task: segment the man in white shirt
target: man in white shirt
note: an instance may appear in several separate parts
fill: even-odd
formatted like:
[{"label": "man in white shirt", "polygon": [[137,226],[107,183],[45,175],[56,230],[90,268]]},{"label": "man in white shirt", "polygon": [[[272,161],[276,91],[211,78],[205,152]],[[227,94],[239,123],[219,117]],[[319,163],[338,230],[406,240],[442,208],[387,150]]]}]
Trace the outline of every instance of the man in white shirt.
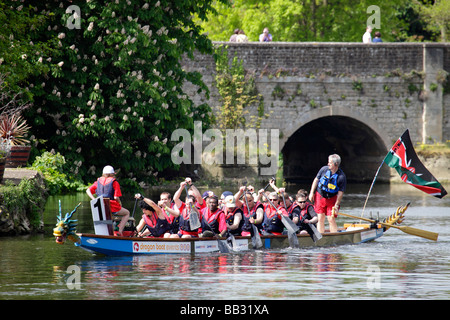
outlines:
[{"label": "man in white shirt", "polygon": [[365,43],[371,43],[372,41],[371,35],[372,29],[369,25],[366,29],[366,31],[363,36],[362,39],[364,44]]}]

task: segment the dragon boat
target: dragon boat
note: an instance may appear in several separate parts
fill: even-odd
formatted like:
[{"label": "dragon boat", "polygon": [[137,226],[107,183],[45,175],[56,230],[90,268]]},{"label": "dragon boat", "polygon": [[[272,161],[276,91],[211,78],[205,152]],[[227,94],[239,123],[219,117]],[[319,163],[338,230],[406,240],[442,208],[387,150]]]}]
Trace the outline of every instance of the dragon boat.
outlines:
[{"label": "dragon boat", "polygon": [[[292,247],[292,239],[287,235],[259,235],[260,241],[255,241],[254,237],[248,236],[239,236],[224,238],[213,237],[193,238],[173,238],[133,237],[131,231],[125,231],[123,236],[114,235],[112,231],[112,221],[106,220],[96,221],[94,212],[94,226],[107,228],[109,233],[101,235],[96,227],[96,234],[84,233],[76,233],[77,220],[71,219],[79,205],[71,212],[66,214],[63,219],[61,212],[61,207],[54,233],[57,243],[62,244],[69,238],[76,246],[97,254],[110,255],[161,254],[191,254],[217,252],[238,252],[250,250],[281,249]],[[302,248],[344,245],[365,243],[381,237],[390,228],[397,228],[404,232],[432,240],[437,240],[437,234],[427,231],[399,225],[404,219],[404,213],[410,204],[398,207],[394,214],[381,221],[353,216],[342,213],[338,214],[361,221],[365,221],[368,223],[347,223],[336,232],[326,232],[318,239],[307,234],[296,234],[296,247]],[[131,224],[135,221],[130,220]]]}]

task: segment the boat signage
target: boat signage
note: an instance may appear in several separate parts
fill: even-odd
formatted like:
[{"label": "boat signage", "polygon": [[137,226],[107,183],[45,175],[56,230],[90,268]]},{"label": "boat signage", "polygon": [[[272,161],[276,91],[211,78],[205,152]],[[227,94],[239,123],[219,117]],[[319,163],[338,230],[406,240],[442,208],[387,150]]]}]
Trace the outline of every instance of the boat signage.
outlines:
[{"label": "boat signage", "polygon": [[361,241],[363,242],[372,240],[380,236],[378,233],[377,229],[371,229],[367,231],[363,231],[361,234]]},{"label": "boat signage", "polygon": [[191,242],[176,242],[178,243],[170,242],[153,242],[137,241],[133,241],[132,245],[133,253],[191,253]]}]

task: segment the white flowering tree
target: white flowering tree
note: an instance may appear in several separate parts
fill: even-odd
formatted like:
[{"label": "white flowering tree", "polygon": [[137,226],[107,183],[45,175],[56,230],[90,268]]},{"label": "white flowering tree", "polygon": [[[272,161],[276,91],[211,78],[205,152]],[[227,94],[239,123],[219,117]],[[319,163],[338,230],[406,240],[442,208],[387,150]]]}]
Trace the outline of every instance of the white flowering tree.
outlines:
[{"label": "white flowering tree", "polygon": [[28,78],[32,75],[39,75],[49,73],[52,69],[56,71],[57,65],[47,61],[57,46],[57,38],[48,37],[43,42],[39,36],[43,31],[48,15],[37,13],[31,8],[18,1],[10,1],[0,0],[0,115],[10,114],[22,111],[28,104],[31,98],[31,94],[27,89],[29,85]]},{"label": "white flowering tree", "polygon": [[43,37],[57,37],[59,50],[50,59],[58,68],[44,77],[36,77],[30,90],[34,96],[34,107],[28,110],[26,115],[33,128],[35,136],[43,142],[39,147],[47,150],[54,149],[64,155],[73,172],[88,181],[100,174],[104,165],[111,164],[126,177],[140,181],[155,177],[166,168],[176,168],[169,157],[172,146],[170,139],[172,131],[178,128],[192,129],[194,120],[202,120],[204,130],[209,126],[211,111],[207,104],[196,106],[183,91],[183,82],[190,81],[208,96],[207,88],[201,80],[200,74],[187,72],[181,68],[180,61],[183,55],[192,57],[194,49],[204,53],[212,53],[212,44],[192,20],[194,14],[203,19],[211,9],[211,0],[160,1],[128,0],[96,1],[44,1],[40,2],[23,0],[24,5],[33,5],[37,13],[46,14],[52,18]]}]

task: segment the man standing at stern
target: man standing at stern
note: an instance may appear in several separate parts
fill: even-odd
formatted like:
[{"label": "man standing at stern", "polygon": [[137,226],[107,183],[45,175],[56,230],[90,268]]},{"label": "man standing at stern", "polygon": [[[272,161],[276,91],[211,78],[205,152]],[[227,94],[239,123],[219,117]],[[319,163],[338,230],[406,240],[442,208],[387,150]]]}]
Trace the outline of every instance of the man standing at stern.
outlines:
[{"label": "man standing at stern", "polygon": [[314,208],[318,216],[318,231],[324,233],[325,227],[324,229],[325,216],[326,214],[330,227],[330,232],[337,232],[337,228],[336,219],[342,198],[345,191],[347,181],[344,172],[339,167],[341,163],[341,159],[339,155],[333,154],[328,157],[328,165],[321,168],[313,181],[309,195],[309,200],[314,204]]}]

